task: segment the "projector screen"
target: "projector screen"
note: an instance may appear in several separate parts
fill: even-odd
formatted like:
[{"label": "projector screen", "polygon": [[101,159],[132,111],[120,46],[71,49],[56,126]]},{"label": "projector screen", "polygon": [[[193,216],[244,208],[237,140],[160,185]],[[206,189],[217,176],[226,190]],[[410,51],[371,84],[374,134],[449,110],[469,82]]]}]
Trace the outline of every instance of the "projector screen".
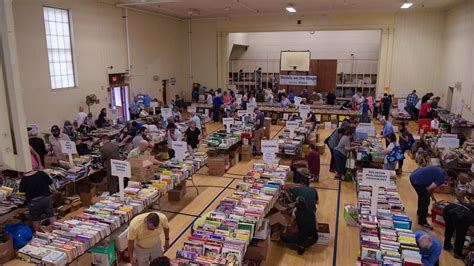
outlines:
[{"label": "projector screen", "polygon": [[310,51],[281,51],[280,64],[280,70],[283,71],[309,71],[309,68],[311,55]]}]

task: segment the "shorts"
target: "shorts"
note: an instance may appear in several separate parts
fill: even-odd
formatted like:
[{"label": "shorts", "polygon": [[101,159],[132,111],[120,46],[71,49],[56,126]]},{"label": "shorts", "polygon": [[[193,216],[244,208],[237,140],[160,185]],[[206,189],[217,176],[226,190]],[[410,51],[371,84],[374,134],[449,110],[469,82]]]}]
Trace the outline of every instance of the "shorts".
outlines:
[{"label": "shorts", "polygon": [[53,205],[51,196],[50,195],[37,199],[31,200],[28,204],[30,215],[33,222],[36,222],[41,220],[42,213],[46,215],[46,218],[50,218],[54,216]]}]

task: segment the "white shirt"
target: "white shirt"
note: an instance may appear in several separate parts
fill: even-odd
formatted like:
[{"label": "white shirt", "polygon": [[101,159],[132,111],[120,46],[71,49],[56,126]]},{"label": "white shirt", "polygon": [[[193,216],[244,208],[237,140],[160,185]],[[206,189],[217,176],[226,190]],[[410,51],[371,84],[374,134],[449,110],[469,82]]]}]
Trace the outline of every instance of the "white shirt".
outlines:
[{"label": "white shirt", "polygon": [[201,121],[200,117],[197,115],[193,115],[192,119],[191,120],[195,122],[196,126],[196,128],[198,128],[202,133],[202,128]]},{"label": "white shirt", "polygon": [[168,149],[173,149],[172,142],[173,144],[173,141],[181,141],[181,131],[180,133],[179,129],[175,129],[175,133],[174,135],[176,139],[174,140],[173,139],[171,136],[171,132],[169,131],[168,130],[167,137]]},{"label": "white shirt", "polygon": [[435,119],[432,119],[430,125],[431,129],[435,129],[438,130],[439,128],[439,121]]},{"label": "white shirt", "polygon": [[249,100],[249,103],[252,104],[256,105],[256,101],[255,97],[251,97]]},{"label": "white shirt", "polygon": [[158,131],[158,130],[157,126],[153,124],[148,124],[150,125],[142,125],[145,126],[148,130],[148,132],[153,133],[159,132]]},{"label": "white shirt", "polygon": [[213,100],[212,95],[209,94],[207,97],[207,104],[213,104]]},{"label": "white shirt", "polygon": [[84,112],[79,112],[78,114],[77,112],[77,116],[76,119],[78,127],[80,127],[84,122],[88,114]]}]

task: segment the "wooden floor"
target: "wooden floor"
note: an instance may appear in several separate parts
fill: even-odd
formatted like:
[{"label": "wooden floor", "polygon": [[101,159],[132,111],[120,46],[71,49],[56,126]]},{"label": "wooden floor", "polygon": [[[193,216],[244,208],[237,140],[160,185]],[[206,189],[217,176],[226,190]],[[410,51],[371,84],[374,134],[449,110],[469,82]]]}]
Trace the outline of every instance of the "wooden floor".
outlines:
[{"label": "wooden floor", "polygon": [[[334,174],[329,172],[330,155],[328,151],[321,156],[321,174],[320,181],[311,185],[317,188],[320,200],[317,213],[319,222],[330,224],[331,239],[329,246],[313,246],[302,256],[298,255],[295,251],[275,242],[271,242],[267,260],[263,265],[354,265],[357,259],[359,248],[359,237],[358,228],[346,226],[343,217],[343,208],[345,204],[356,204],[356,195],[354,183],[340,182],[334,179]],[[238,180],[250,170],[254,162],[262,162],[254,159],[250,162],[242,162],[234,166],[224,176],[208,176],[206,168],[201,169],[193,178],[199,190],[199,195],[196,195],[196,189],[188,187],[184,199],[178,202],[169,202],[164,198],[161,203],[162,210],[170,220],[170,230],[171,246],[165,255],[171,258],[175,256],[176,250],[182,247],[184,240],[190,235],[190,228],[194,220],[204,213],[215,208],[222,198],[232,193]],[[415,219],[417,200],[416,194],[408,180],[409,173],[418,167],[409,157],[405,162],[403,175],[398,179],[397,184],[403,201],[411,218]],[[453,258],[451,254],[443,251],[439,265],[464,265],[461,261]],[[83,255],[74,265],[90,265],[90,255]],[[271,126],[271,137],[275,139],[282,130],[282,126]],[[443,228],[435,225],[434,235],[443,241]],[[207,133],[223,128],[222,124],[208,124]],[[331,129],[321,130],[321,139],[323,140],[330,134]],[[25,265],[25,263],[15,260],[5,265]],[[439,194],[437,199],[453,199],[452,196]],[[413,230],[419,230],[416,224]]]}]

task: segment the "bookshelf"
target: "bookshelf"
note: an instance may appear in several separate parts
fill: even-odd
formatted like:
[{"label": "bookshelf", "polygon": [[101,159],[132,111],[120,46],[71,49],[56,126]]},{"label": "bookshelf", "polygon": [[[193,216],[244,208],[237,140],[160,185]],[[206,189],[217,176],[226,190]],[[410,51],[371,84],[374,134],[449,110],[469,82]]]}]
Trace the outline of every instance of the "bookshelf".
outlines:
[{"label": "bookshelf", "polygon": [[365,95],[370,95],[375,96],[377,85],[377,80],[378,60],[365,60],[352,59],[348,60],[338,60],[336,79],[336,97],[352,97],[355,93],[360,92]]}]

